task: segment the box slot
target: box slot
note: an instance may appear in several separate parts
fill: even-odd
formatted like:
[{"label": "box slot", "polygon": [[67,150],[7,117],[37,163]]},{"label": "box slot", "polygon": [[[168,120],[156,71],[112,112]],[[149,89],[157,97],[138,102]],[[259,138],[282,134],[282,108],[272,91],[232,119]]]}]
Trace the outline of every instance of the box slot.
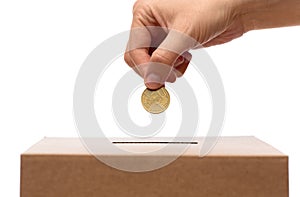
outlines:
[{"label": "box slot", "polygon": [[192,142],[186,142],[180,141],[182,142],[173,141],[175,142],[163,141],[115,141],[111,143],[116,144],[197,144],[199,143],[194,141]]}]

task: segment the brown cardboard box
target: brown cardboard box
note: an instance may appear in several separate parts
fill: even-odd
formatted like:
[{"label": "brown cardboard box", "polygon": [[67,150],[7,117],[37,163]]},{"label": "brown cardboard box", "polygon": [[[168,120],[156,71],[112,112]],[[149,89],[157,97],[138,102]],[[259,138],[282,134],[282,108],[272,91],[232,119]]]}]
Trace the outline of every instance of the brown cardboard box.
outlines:
[{"label": "brown cardboard box", "polygon": [[[198,147],[203,139],[197,138],[198,144],[192,144],[185,153],[171,164],[163,168],[149,172],[134,173],[117,170],[102,163],[86,151],[79,139],[71,138],[45,138],[21,155],[21,197],[115,197],[120,196],[125,197],[224,197],[288,197],[288,157],[269,145],[253,137],[222,137],[211,152],[204,159],[198,156]],[[149,145],[141,143],[137,144],[118,144],[124,147],[136,149],[145,149]],[[161,144],[152,144],[149,146],[161,146]],[[174,144],[175,147],[181,144]],[[116,155],[107,155],[111,157]]]}]

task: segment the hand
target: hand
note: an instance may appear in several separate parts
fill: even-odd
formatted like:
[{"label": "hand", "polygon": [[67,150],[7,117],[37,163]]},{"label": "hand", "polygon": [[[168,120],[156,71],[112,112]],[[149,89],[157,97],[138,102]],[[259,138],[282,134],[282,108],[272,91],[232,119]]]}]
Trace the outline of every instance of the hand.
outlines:
[{"label": "hand", "polygon": [[211,46],[225,43],[241,36],[246,32],[251,30],[296,25],[300,25],[300,0],[139,0],[134,4],[133,13],[132,30],[124,58],[128,65],[144,78],[145,84],[149,89],[156,89],[164,85],[165,82],[173,82],[184,73],[191,59],[191,55],[188,51],[192,49]]},{"label": "hand", "polygon": [[[129,66],[133,67],[144,79],[147,87],[151,89],[156,89],[164,85],[165,81],[173,82],[184,73],[191,59],[191,55],[188,50],[203,47],[207,47],[225,43],[241,36],[245,32],[238,7],[237,1],[233,0],[171,0],[139,0],[134,4],[133,13],[132,29],[139,29],[131,33],[129,45],[139,45],[135,43],[142,43],[142,45],[137,47],[131,47],[125,54],[125,60]],[[164,69],[159,69],[164,65],[169,65],[170,70]],[[158,26],[165,29],[148,28],[151,26]],[[155,42],[155,48],[149,48]]]}]

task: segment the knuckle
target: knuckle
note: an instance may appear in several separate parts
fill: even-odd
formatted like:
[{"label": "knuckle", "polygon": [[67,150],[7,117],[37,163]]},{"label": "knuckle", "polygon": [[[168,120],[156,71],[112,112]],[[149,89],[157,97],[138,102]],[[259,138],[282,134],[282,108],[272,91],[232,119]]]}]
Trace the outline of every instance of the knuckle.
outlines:
[{"label": "knuckle", "polygon": [[170,58],[166,52],[156,50],[152,55],[152,60],[153,62],[157,62],[166,64],[170,64],[171,61],[172,63],[172,58]]},{"label": "knuckle", "polygon": [[124,55],[124,61],[131,67],[132,66],[131,63],[131,59],[129,53],[130,52],[126,52]]},{"label": "knuckle", "polygon": [[138,0],[134,3],[132,12],[135,14],[139,12],[145,8],[145,1],[143,0]]},{"label": "knuckle", "polygon": [[139,14],[143,14],[148,13],[152,10],[155,4],[154,2],[153,4],[153,0],[138,0],[134,3],[132,11],[133,15]]}]

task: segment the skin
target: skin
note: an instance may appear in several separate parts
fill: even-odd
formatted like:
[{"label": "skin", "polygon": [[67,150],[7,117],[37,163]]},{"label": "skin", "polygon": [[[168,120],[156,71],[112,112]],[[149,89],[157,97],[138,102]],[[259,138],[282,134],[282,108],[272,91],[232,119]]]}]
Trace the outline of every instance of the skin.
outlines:
[{"label": "skin", "polygon": [[[181,77],[187,68],[192,57],[188,51],[194,49],[222,44],[226,43],[241,36],[250,30],[300,25],[300,0],[197,0],[138,0],[133,7],[132,33],[129,40],[127,50],[124,56],[126,63],[136,71],[140,76],[144,78],[145,84],[149,89],[157,89],[164,85],[165,82],[175,82],[177,77]],[[149,30],[148,26],[162,27],[165,31],[153,31]],[[135,28],[146,30],[139,33],[134,33]],[[143,43],[138,47],[131,47],[133,43]],[[192,41],[182,35],[193,38]],[[156,45],[150,47],[151,43],[156,43]],[[167,65],[169,69],[161,69]]]}]

